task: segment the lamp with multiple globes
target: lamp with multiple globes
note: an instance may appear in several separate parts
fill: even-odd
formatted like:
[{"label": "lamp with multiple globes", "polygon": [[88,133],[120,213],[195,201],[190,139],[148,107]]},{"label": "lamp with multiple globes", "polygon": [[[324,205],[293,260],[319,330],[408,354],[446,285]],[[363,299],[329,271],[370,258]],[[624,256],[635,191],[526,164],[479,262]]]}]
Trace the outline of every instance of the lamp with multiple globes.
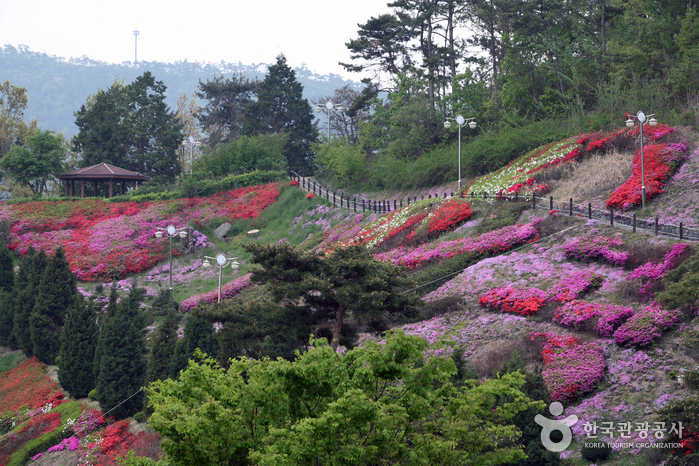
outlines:
[{"label": "lamp with multiple globes", "polygon": [[156,231],[155,236],[159,239],[163,237],[164,233],[168,235],[169,239],[170,252],[169,257],[170,272],[169,281],[170,296],[172,297],[172,238],[178,236],[181,238],[186,238],[188,235],[186,231],[186,227],[177,228],[172,225],[167,226],[169,227],[164,228],[158,227],[158,231]]},{"label": "lamp with multiple globes", "polygon": [[315,108],[316,113],[320,113],[321,111],[325,111],[328,116],[328,141],[330,141],[330,113],[334,111],[341,113],[345,111],[345,108],[338,104],[335,104],[329,100],[325,103],[324,108],[319,105],[318,104]]},{"label": "lamp with multiple globes", "polygon": [[209,269],[213,264],[209,261],[213,261],[216,266],[219,267],[219,277],[218,298],[218,302],[221,303],[222,272],[223,268],[227,267],[230,263],[232,270],[239,270],[239,264],[236,259],[238,257],[229,258],[225,255],[221,253],[215,257],[205,256],[205,259],[202,265],[203,269]]},{"label": "lamp with multiple globes", "polygon": [[645,209],[646,205],[645,173],[644,166],[644,135],[643,128],[646,122],[651,126],[656,126],[658,122],[655,118],[650,118],[648,121],[648,117],[653,117],[654,113],[646,116],[641,110],[634,116],[630,116],[625,122],[627,127],[631,128],[637,124],[640,126],[641,143],[641,186],[642,208]]},{"label": "lamp with multiple globes", "polygon": [[459,173],[458,182],[458,191],[461,196],[461,128],[468,124],[469,128],[474,129],[477,127],[477,123],[474,121],[475,117],[465,118],[460,114],[455,117],[447,117],[444,123],[444,127],[448,130],[451,129],[452,124],[451,121],[455,121],[459,128],[458,147],[458,169]]}]

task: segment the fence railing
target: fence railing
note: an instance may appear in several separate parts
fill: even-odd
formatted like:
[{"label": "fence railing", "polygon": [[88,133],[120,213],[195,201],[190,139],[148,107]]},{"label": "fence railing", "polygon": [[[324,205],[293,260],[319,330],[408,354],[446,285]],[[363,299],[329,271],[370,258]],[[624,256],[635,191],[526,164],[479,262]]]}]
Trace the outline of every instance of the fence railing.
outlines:
[{"label": "fence railing", "polygon": [[[633,232],[644,231],[660,236],[676,237],[682,240],[699,241],[699,229],[694,226],[689,227],[682,222],[677,225],[659,223],[659,217],[638,219],[636,213],[629,215],[616,211],[612,208],[605,210],[592,207],[592,203],[582,204],[575,204],[572,198],[562,202],[554,200],[552,196],[545,197],[527,194],[521,196],[517,193],[505,195],[501,194],[489,194],[485,192],[478,194],[472,191],[467,195],[462,197],[473,200],[477,197],[486,201],[491,200],[531,203],[533,208],[556,210],[569,215],[608,222],[612,225],[623,225],[631,228]],[[312,178],[306,178],[292,172],[291,179],[298,181],[300,186],[307,190],[332,202],[334,207],[346,208],[355,212],[366,212],[385,213],[411,204],[411,198],[407,198],[404,205],[403,199],[385,200],[381,201],[360,199],[343,193],[338,195]],[[454,193],[443,192],[443,199],[454,197]],[[426,196],[415,196],[412,201],[424,200]],[[437,195],[428,195],[426,199],[441,197]]]},{"label": "fence railing", "polygon": [[[389,200],[370,200],[362,199],[343,193],[338,193],[329,189],[316,180],[304,177],[292,172],[290,178],[299,182],[299,185],[306,190],[331,202],[334,207],[346,208],[355,212],[366,212],[385,213],[396,210],[411,205],[411,197]],[[435,199],[443,196],[428,194],[427,197],[423,196],[414,196],[412,199],[413,203],[419,200],[431,199]],[[454,197],[454,193],[443,192],[444,199]]]}]

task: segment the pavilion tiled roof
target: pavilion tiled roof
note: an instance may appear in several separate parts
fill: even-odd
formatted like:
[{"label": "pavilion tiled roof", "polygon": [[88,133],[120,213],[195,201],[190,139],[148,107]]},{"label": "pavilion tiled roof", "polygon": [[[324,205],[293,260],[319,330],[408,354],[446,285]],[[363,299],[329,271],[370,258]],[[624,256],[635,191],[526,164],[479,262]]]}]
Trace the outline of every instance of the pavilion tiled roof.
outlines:
[{"label": "pavilion tiled roof", "polygon": [[66,172],[57,177],[62,180],[79,179],[109,179],[126,180],[149,181],[150,177],[109,164],[103,162],[99,164]]}]

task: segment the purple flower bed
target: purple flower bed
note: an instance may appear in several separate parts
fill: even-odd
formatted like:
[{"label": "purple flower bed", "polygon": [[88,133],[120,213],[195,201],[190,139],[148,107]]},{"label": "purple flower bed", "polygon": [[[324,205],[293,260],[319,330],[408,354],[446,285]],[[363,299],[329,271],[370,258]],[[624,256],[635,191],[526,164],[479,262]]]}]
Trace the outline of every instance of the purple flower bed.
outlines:
[{"label": "purple flower bed", "polygon": [[611,248],[614,246],[620,246],[624,242],[619,238],[609,238],[597,235],[594,235],[577,238],[568,242],[563,245],[566,258],[584,261],[602,260],[614,265],[623,265],[629,257],[627,252],[616,251]]},{"label": "purple flower bed", "polygon": [[603,281],[603,277],[589,270],[579,270],[565,277],[557,284],[546,292],[546,301],[563,301],[574,300],[584,293],[593,289],[600,287]]},{"label": "purple flower bed", "polygon": [[655,339],[660,337],[663,330],[669,329],[679,320],[680,312],[676,310],[666,310],[662,309],[654,302],[641,311],[637,312],[616,330],[613,335],[615,343],[628,346],[643,346],[649,344]]},{"label": "purple flower bed", "polygon": [[74,451],[78,449],[80,441],[79,437],[73,436],[63,440],[60,443],[49,448],[47,452],[50,453],[58,451],[63,451],[65,448],[69,451]]},{"label": "purple flower bed", "polygon": [[[221,299],[228,299],[238,294],[242,290],[251,286],[257,286],[251,280],[251,274],[247,274],[222,286],[221,291]],[[218,288],[216,290],[193,296],[182,301],[180,308],[181,312],[190,312],[200,303],[211,303],[218,300]]]},{"label": "purple flower bed", "polygon": [[637,268],[627,277],[628,279],[643,278],[648,280],[640,287],[640,293],[647,295],[645,299],[654,296],[650,288],[664,277],[668,272],[677,267],[679,258],[690,246],[685,243],[677,243],[666,253],[662,261],[658,263],[649,262]]},{"label": "purple flower bed", "polygon": [[518,245],[532,240],[537,237],[537,230],[533,224],[510,226],[481,235],[477,238],[466,238],[450,241],[428,243],[415,248],[397,248],[385,253],[375,255],[375,259],[390,261],[396,264],[403,265],[413,268],[426,261],[434,259],[445,259],[459,254],[470,253],[476,253],[486,255],[506,251]]}]

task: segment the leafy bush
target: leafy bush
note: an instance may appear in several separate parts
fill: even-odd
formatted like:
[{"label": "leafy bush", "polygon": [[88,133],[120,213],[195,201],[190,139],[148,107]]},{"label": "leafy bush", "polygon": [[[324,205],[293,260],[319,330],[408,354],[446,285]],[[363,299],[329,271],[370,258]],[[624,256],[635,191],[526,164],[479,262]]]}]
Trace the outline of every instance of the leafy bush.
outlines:
[{"label": "leafy bush", "polygon": [[517,223],[523,211],[528,210],[531,206],[525,202],[496,202],[488,209],[482,222],[474,228],[474,233],[480,234],[506,227]]},{"label": "leafy bush", "polygon": [[675,309],[690,306],[696,306],[699,302],[699,250],[693,256],[671,271],[661,280],[666,290],[658,295],[658,301],[664,304],[668,307]]},{"label": "leafy bush", "polygon": [[594,444],[597,446],[591,446],[583,445],[581,452],[583,458],[589,461],[594,462],[608,459],[612,451],[612,447],[605,442],[601,441],[596,441]]},{"label": "leafy bush", "polygon": [[227,176],[231,174],[261,170],[287,170],[286,162],[283,152],[289,138],[288,134],[279,133],[273,135],[263,134],[255,136],[243,136],[213,150],[206,151],[196,163],[196,170],[203,173],[210,173],[216,176]]},{"label": "leafy bush", "polygon": [[98,393],[96,389],[92,389],[88,394],[88,398],[93,401],[97,400],[98,398]]}]

